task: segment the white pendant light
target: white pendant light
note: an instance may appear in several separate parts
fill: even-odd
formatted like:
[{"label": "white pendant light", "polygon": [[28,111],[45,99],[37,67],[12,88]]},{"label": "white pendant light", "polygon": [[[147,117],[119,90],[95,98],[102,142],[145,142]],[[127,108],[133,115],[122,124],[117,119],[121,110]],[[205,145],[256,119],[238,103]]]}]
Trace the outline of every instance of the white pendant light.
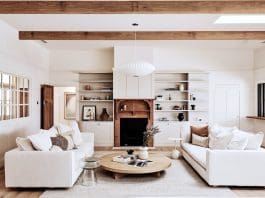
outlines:
[{"label": "white pendant light", "polygon": [[146,76],[154,72],[155,70],[155,69],[154,65],[146,61],[134,61],[120,66],[118,70],[120,72],[124,74],[136,77],[141,77]]},{"label": "white pendant light", "polygon": [[[141,77],[146,76],[154,72],[155,70],[155,66],[152,64],[146,61],[142,60],[136,60],[136,32],[133,33],[135,33],[134,48],[134,61],[121,65],[117,68],[112,69],[120,72],[126,75],[137,77]],[[134,23],[133,22],[132,26],[137,26],[140,24]]]}]

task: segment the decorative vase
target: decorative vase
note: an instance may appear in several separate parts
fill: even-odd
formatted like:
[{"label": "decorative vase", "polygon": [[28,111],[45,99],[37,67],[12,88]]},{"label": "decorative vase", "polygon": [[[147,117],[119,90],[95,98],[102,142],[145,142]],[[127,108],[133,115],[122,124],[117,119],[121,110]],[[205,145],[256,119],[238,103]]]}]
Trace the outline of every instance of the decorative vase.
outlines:
[{"label": "decorative vase", "polygon": [[108,113],[107,114],[107,110],[108,109],[104,108],[103,107],[102,112],[100,116],[100,120],[105,121],[107,121],[109,118],[110,117]]},{"label": "decorative vase", "polygon": [[183,121],[184,119],[185,118],[183,113],[179,113],[177,117],[179,121]]},{"label": "decorative vase", "polygon": [[140,148],[139,149],[139,158],[143,160],[147,160],[148,158],[148,147],[142,147]]},{"label": "decorative vase", "polygon": [[184,84],[180,84],[179,86],[179,90],[182,91],[184,91]]},{"label": "decorative vase", "polygon": [[178,159],[180,156],[180,152],[177,150],[173,150],[171,154],[172,159]]}]

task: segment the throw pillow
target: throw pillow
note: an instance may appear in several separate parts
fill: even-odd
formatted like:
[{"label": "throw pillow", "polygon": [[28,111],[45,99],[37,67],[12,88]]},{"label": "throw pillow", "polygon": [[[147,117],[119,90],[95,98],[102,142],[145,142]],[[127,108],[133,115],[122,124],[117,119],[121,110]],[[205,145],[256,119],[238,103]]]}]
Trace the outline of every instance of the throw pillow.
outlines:
[{"label": "throw pillow", "polygon": [[217,133],[210,133],[209,138],[209,148],[215,150],[220,150],[227,149],[228,144],[229,144],[233,137],[233,133],[225,131]]},{"label": "throw pillow", "polygon": [[79,129],[78,125],[76,121],[75,121],[71,123],[71,128],[73,129],[74,133],[72,135],[75,146],[76,147],[80,146],[80,145],[82,142],[82,138],[81,133]]},{"label": "throw pillow", "polygon": [[30,140],[33,146],[36,150],[43,151],[49,151],[52,146],[52,143],[50,137],[48,133],[40,133],[33,135],[27,137],[30,139]]},{"label": "throw pillow", "polygon": [[73,129],[69,126],[65,124],[59,123],[57,127],[59,134],[62,135],[69,132],[69,131],[73,131]]},{"label": "throw pillow", "polygon": [[35,150],[31,142],[28,138],[17,137],[16,139],[16,143],[20,151],[33,151]]},{"label": "throw pillow", "polygon": [[68,144],[67,149],[68,150],[74,149],[75,147],[73,140],[72,135],[64,135],[63,137],[67,140]]},{"label": "throw pillow", "polygon": [[227,147],[227,149],[232,150],[244,150],[246,147],[248,143],[248,136],[244,134],[236,132],[238,131],[236,130],[234,131],[233,132],[233,137]]},{"label": "throw pillow", "polygon": [[191,134],[195,134],[199,136],[206,137],[208,137],[208,133],[209,135],[208,130],[208,126],[200,127],[191,126]]},{"label": "throw pillow", "polygon": [[53,145],[50,150],[50,151],[54,152],[58,152],[63,151],[61,147],[54,145]]},{"label": "throw pillow", "polygon": [[217,135],[219,133],[223,133],[223,132],[227,133],[231,133],[236,129],[238,128],[234,127],[226,127],[220,126],[217,124],[213,125],[215,126],[209,127],[209,134],[212,134]]},{"label": "throw pillow", "polygon": [[56,136],[58,137],[51,137],[51,141],[53,146],[57,146],[61,148],[63,150],[67,150],[68,146],[68,141],[65,137],[61,136]]},{"label": "throw pillow", "polygon": [[194,134],[192,134],[192,143],[193,145],[197,145],[199,146],[208,148],[209,146],[209,139],[208,137],[204,137]]},{"label": "throw pillow", "polygon": [[40,129],[40,133],[45,133],[49,134],[50,137],[56,137],[58,135],[58,131],[57,131],[56,127],[53,127],[48,130]]},{"label": "throw pillow", "polygon": [[255,133],[242,131],[243,130],[236,130],[235,132],[238,134],[244,135],[248,137],[248,142],[245,148],[247,150],[258,150],[261,146],[263,141],[264,135],[264,133],[262,132]]}]

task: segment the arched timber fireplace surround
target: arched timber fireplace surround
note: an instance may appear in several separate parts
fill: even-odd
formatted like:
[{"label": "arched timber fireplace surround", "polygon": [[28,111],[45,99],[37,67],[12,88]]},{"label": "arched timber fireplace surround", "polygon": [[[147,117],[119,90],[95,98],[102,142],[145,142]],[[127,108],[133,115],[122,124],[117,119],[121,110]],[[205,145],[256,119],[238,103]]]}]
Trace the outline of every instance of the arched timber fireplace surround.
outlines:
[{"label": "arched timber fireplace surround", "polygon": [[[114,147],[127,146],[142,146],[143,140],[143,133],[147,127],[145,126],[152,127],[153,125],[154,114],[153,99],[116,99],[114,105],[115,110],[114,113]],[[149,146],[153,146],[153,139],[148,144]]]}]

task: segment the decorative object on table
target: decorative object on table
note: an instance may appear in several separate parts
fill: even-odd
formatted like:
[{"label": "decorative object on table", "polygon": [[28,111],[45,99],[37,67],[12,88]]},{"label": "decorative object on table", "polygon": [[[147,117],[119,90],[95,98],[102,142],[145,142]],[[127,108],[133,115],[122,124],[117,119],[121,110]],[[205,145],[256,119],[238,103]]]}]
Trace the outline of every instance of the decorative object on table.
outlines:
[{"label": "decorative object on table", "polygon": [[181,109],[180,106],[176,105],[174,107],[173,105],[173,110],[180,110]]},{"label": "decorative object on table", "polygon": [[169,121],[167,117],[163,117],[161,118],[157,119],[160,121]]},{"label": "decorative object on table", "polygon": [[162,108],[160,104],[155,104],[156,106],[156,110],[162,110]]},{"label": "decorative object on table", "polygon": [[193,95],[195,94],[190,94],[190,99],[191,101],[195,101],[196,99],[197,98]]},{"label": "decorative object on table", "polygon": [[197,105],[192,104],[191,106],[191,110],[195,110],[196,106]]},{"label": "decorative object on table", "polygon": [[92,105],[85,105],[83,106],[82,115],[82,120],[85,121],[91,121],[96,120],[96,106]]},{"label": "decorative object on table", "polygon": [[91,90],[91,86],[89,85],[85,85],[84,88],[86,90]]},{"label": "decorative object on table", "polygon": [[133,155],[134,151],[133,149],[128,149],[127,152],[128,155]]},{"label": "decorative object on table", "polygon": [[175,145],[175,147],[173,151],[172,149],[171,158],[174,159],[178,159],[181,155],[180,151],[178,150],[178,146],[180,146],[182,139],[183,138],[170,138],[168,139],[174,141]]},{"label": "decorative object on table", "polygon": [[157,95],[156,98],[156,100],[161,101],[163,100],[163,95]]},{"label": "decorative object on table", "polygon": [[76,118],[76,93],[66,92],[64,94],[64,119],[69,120],[75,120]]},{"label": "decorative object on table", "polygon": [[169,94],[168,100],[172,100],[171,94]]},{"label": "decorative object on table", "polygon": [[101,116],[100,114],[100,119],[101,121],[105,121],[109,120],[109,116],[110,117],[108,113],[107,112],[107,108],[103,108],[102,111]]},{"label": "decorative object on table", "polygon": [[143,147],[140,148],[139,157],[141,159],[148,159],[148,145],[150,141],[156,134],[160,132],[159,128],[156,126],[154,127],[147,127],[145,132],[143,134]]},{"label": "decorative object on table", "polygon": [[182,108],[182,110],[188,110],[188,106],[187,105],[183,105]]},{"label": "decorative object on table", "polygon": [[177,117],[179,121],[183,121],[185,117],[184,114],[185,113],[179,113]]},{"label": "decorative object on table", "polygon": [[182,91],[186,90],[185,89],[184,84],[180,84],[179,86],[179,90]]}]

